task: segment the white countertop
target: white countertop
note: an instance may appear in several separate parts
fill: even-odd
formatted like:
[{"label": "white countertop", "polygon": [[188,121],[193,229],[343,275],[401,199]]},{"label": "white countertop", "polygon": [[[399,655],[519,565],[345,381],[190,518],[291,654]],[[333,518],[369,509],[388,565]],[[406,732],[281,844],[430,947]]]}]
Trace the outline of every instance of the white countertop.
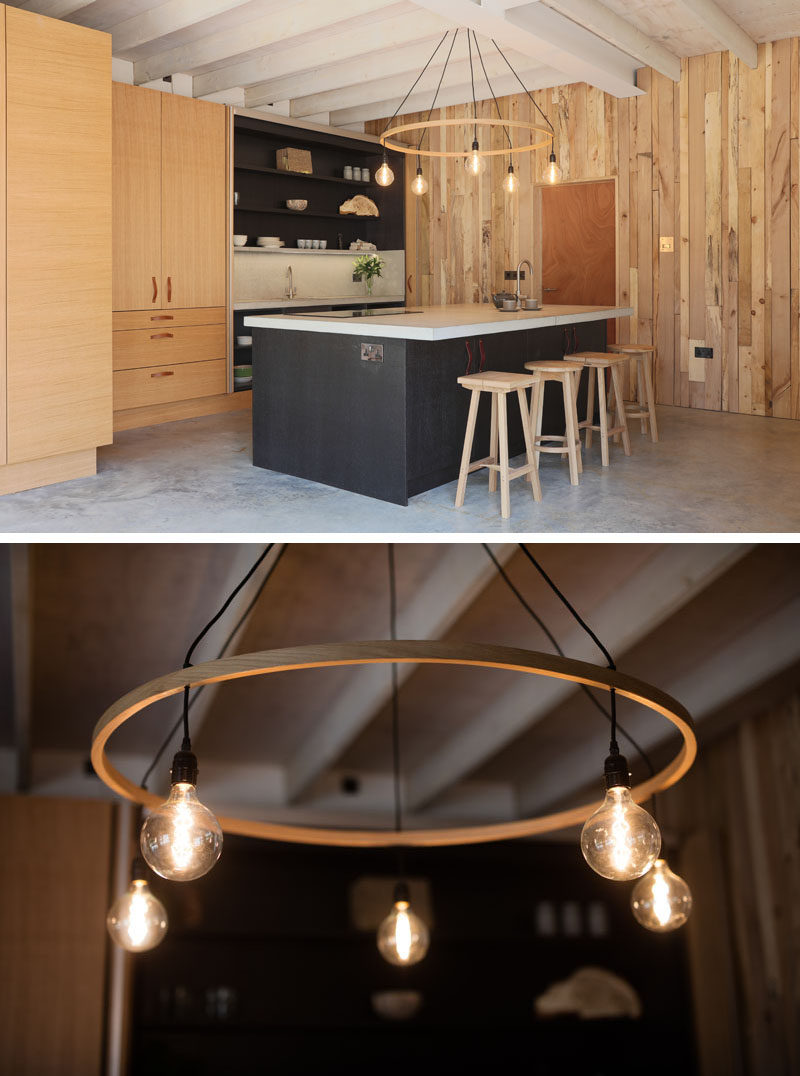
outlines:
[{"label": "white countertop", "polygon": [[[350,319],[305,317],[301,314],[252,316],[244,318],[244,325],[253,328],[276,328],[287,330],[432,341],[451,339],[466,336],[483,335],[630,316],[633,308],[611,308],[596,306],[545,305],[537,311],[501,312],[491,304],[454,304],[442,306],[412,307],[420,313]],[[329,299],[320,305],[332,305]]]},{"label": "white countertop", "polygon": [[406,296],[401,295],[374,296],[370,298],[355,296],[344,296],[323,298],[269,299],[242,301],[234,301],[233,310],[273,309],[300,307],[360,305],[370,305],[380,303],[391,303],[402,304]]}]

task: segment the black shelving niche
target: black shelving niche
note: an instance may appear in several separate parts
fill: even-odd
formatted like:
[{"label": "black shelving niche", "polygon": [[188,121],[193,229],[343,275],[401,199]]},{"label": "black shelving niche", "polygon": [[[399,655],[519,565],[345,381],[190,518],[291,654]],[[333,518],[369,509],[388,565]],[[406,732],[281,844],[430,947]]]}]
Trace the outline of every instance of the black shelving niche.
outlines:
[{"label": "black shelving niche", "polygon": [[[391,186],[384,188],[375,183],[374,175],[382,160],[382,151],[367,143],[335,134],[300,129],[237,115],[234,127],[234,189],[239,193],[239,204],[234,210],[234,233],[248,235],[251,244],[257,235],[278,235],[289,249],[296,247],[298,238],[326,239],[329,250],[338,249],[340,236],[343,249],[359,238],[376,244],[379,250],[403,249],[404,243],[404,200],[405,155],[394,152],[387,154],[396,178]],[[312,158],[312,174],[284,172],[276,168],[276,152],[285,147],[309,150]],[[365,194],[377,204],[379,218],[342,216],[338,211],[342,202],[358,193]],[[345,181],[341,173],[347,164],[370,168],[370,182]],[[284,202],[294,198],[308,199],[308,208],[301,212],[288,210]]]}]

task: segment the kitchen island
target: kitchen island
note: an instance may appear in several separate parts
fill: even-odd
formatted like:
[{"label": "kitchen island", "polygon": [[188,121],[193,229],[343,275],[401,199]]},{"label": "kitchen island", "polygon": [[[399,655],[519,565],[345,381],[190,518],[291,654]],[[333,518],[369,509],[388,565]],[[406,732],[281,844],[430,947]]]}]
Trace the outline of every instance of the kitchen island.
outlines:
[{"label": "kitchen island", "polygon": [[[482,340],[488,369],[522,372],[526,361],[561,358],[573,350],[605,350],[607,319],[630,316],[631,308],[547,305],[536,311],[502,312],[485,303],[374,311],[331,311],[321,314],[251,316],[243,321],[253,332],[253,464],[406,506],[409,497],[457,478],[470,396],[456,380],[467,371],[472,352],[471,372],[478,371]],[[560,394],[547,392],[542,432],[563,433],[564,417]],[[473,457],[488,455],[489,399],[480,408]],[[510,407],[508,429],[511,455],[525,451],[520,416]],[[579,408],[585,408],[585,382],[579,393]]]}]

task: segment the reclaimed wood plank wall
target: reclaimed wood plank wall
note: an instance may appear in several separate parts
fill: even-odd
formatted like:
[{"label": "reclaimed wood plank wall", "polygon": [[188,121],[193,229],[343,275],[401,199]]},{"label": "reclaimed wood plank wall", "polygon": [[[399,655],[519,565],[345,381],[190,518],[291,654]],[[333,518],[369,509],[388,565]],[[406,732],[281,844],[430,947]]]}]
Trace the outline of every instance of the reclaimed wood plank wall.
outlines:
[{"label": "reclaimed wood plank wall", "polygon": [[[566,182],[618,176],[619,251],[618,260],[619,303],[634,308],[634,316],[619,323],[619,339],[658,345],[657,399],[664,404],[800,419],[800,38],[760,45],[755,71],[727,52],[684,59],[680,84],[646,68],[637,73],[644,95],[618,100],[582,83],[537,91],[532,95],[556,128],[556,152]],[[408,221],[415,240],[408,255],[409,300],[421,304],[481,302],[503,287],[503,271],[533,253],[541,293],[537,182],[546,164],[548,149],[514,157],[520,191],[511,197],[501,189],[508,159],[492,157],[477,185],[457,160],[423,161],[431,189],[422,199],[408,193]],[[458,148],[471,142],[471,104],[436,110],[431,118],[463,118],[466,126],[429,129],[430,148]],[[498,99],[503,117],[535,121],[536,112],[526,95]],[[492,116],[495,104],[486,100],[478,103],[479,117]],[[713,358],[696,358],[695,347],[713,347]],[[660,252],[661,236],[673,238],[673,252]],[[372,121],[367,131],[380,135],[386,121]],[[501,147],[503,132],[493,131],[493,146]],[[424,121],[426,113],[407,117]]]}]

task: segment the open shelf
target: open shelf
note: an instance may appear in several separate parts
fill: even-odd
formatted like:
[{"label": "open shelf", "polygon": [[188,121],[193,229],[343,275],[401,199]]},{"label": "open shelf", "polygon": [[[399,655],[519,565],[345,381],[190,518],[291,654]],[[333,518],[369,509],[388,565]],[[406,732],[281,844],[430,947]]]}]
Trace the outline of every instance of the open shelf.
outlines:
[{"label": "open shelf", "polygon": [[255,253],[264,254],[289,253],[303,255],[347,255],[355,257],[365,254],[374,254],[379,255],[385,251],[338,249],[310,249],[288,246],[277,248],[271,248],[255,246],[233,246],[233,253]]},{"label": "open shelf", "polygon": [[282,207],[263,209],[239,205],[234,208],[240,212],[246,212],[273,215],[291,216],[297,218],[321,218],[341,220],[377,221],[381,217],[351,214],[309,212],[305,210],[294,210]]},{"label": "open shelf", "polygon": [[234,164],[235,171],[240,171],[265,174],[325,182],[366,187],[374,185],[372,180],[363,180],[347,179],[340,177],[298,172],[268,167]]}]

